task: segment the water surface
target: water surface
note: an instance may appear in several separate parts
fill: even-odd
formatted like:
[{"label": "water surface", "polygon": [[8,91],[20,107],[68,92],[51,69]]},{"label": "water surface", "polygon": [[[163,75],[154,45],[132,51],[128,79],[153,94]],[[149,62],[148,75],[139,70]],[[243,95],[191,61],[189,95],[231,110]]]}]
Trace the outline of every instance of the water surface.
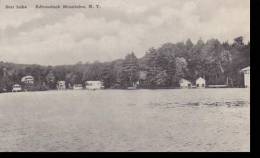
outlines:
[{"label": "water surface", "polygon": [[85,90],[73,91],[56,91],[11,93],[0,94],[0,151],[249,151],[250,137],[250,95],[248,89],[175,89],[171,90],[105,90],[89,91]]}]

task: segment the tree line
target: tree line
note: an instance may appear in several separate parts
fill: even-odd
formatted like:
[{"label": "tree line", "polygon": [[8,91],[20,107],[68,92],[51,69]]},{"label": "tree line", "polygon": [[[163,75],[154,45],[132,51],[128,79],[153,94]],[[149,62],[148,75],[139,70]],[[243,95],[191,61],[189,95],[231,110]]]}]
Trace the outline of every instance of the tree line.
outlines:
[{"label": "tree line", "polygon": [[127,54],[125,58],[116,60],[109,62],[101,62],[97,61],[92,63],[86,62],[87,63],[78,62],[77,64],[71,65],[48,66],[36,65],[19,64],[4,62],[0,62],[0,92],[4,89],[7,91],[11,91],[13,83],[21,84],[21,78],[26,75],[30,75],[34,77],[35,82],[33,90],[43,90],[56,89],[56,82],[60,80],[66,81],[66,85],[83,84],[88,80],[100,80],[104,82],[105,88],[119,88],[124,89],[138,81],[140,88],[174,88],[179,86],[179,79],[184,78],[193,82],[199,77],[205,78],[207,84],[228,84],[229,87],[243,87],[243,76],[240,72],[241,69],[250,65],[250,42],[244,43],[242,35],[234,39],[233,43],[225,42],[221,42],[217,39],[210,39],[205,42],[201,39],[194,43],[189,39],[185,42],[171,43],[166,43],[157,49],[152,47],[146,51],[143,57],[137,58],[133,52]]}]

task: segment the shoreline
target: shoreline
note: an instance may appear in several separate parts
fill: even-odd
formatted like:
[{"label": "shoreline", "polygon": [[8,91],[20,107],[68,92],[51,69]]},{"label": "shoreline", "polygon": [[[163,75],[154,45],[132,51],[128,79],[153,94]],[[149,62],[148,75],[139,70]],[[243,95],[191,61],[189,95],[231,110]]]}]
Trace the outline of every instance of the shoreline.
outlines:
[{"label": "shoreline", "polygon": [[149,90],[153,91],[158,90],[211,90],[216,89],[214,90],[221,89],[240,89],[249,90],[250,92],[250,88],[232,87],[234,88],[164,88],[148,89],[142,88],[138,89],[134,89],[130,90],[126,89],[106,89],[90,90],[86,89],[78,90],[69,89],[61,90],[54,90],[56,89],[52,90],[38,91],[28,91],[12,92],[1,92],[0,95],[2,94],[19,93],[26,93],[43,92],[61,92],[78,91],[106,91],[110,90],[125,91],[134,91]]}]

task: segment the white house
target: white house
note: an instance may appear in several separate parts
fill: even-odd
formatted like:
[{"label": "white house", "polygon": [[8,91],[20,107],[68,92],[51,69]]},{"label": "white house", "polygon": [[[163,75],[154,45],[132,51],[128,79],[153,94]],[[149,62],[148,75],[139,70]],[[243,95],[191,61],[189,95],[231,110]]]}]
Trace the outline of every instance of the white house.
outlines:
[{"label": "white house", "polygon": [[251,87],[250,86],[250,66],[247,67],[242,69],[241,71],[244,75],[244,86],[247,88]]},{"label": "white house", "polygon": [[74,84],[73,86],[73,90],[82,90],[83,88],[82,84]]},{"label": "white house", "polygon": [[192,86],[191,82],[187,80],[182,78],[182,80],[181,78],[179,82],[180,88],[191,88]]},{"label": "white house", "polygon": [[34,80],[33,76],[31,76],[27,75],[27,76],[22,77],[21,82],[25,84],[34,84]]},{"label": "white house", "polygon": [[18,92],[22,91],[22,89],[21,85],[17,84],[14,84],[12,87],[12,92]]},{"label": "white house", "polygon": [[199,88],[205,88],[206,84],[205,78],[204,80],[202,77],[199,77],[196,81],[196,87]]},{"label": "white house", "polygon": [[103,89],[104,87],[103,82],[101,81],[87,81],[85,82],[86,88],[86,89],[90,90]]},{"label": "white house", "polygon": [[65,81],[58,81],[57,84],[57,89],[60,90],[65,90],[66,88]]}]

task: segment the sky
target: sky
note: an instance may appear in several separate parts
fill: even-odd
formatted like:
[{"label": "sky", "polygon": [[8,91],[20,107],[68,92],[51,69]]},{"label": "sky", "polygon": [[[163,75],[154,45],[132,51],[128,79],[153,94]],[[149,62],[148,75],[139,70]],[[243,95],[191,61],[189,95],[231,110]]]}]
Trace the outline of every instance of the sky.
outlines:
[{"label": "sky", "polygon": [[[152,47],[157,48],[167,42],[185,42],[189,37],[194,43],[200,38],[205,41],[211,38],[216,38],[222,41],[228,41],[231,43],[235,37],[243,36],[245,41],[250,41],[250,0],[142,0],[0,0],[0,61],[28,64],[54,65],[69,64],[74,64],[78,62],[109,61],[120,58],[124,58],[126,54],[134,52],[137,57],[142,57],[148,49]],[[79,4],[83,5],[94,4],[99,4],[102,8],[86,9],[36,9],[32,6],[36,4]],[[4,9],[5,5],[10,3],[19,4],[26,4],[30,7],[26,9]]]}]

